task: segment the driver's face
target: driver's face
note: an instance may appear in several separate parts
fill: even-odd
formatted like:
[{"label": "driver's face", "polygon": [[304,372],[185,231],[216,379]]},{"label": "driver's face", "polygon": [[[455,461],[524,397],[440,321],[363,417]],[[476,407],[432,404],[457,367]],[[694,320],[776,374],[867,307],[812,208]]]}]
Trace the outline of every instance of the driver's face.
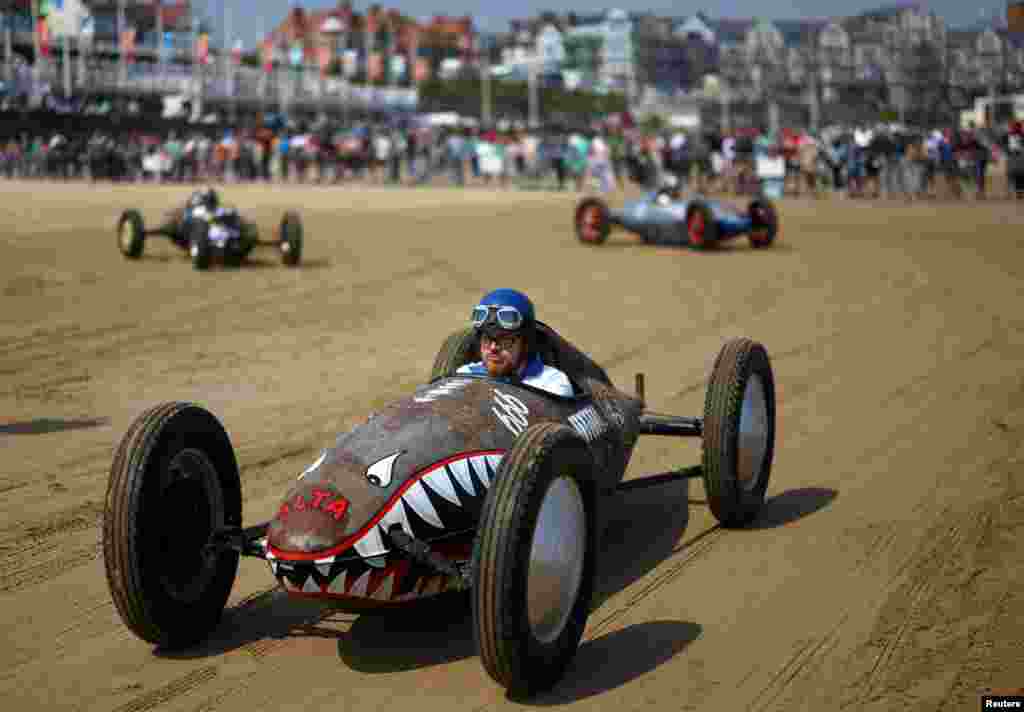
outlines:
[{"label": "driver's face", "polygon": [[480,346],[483,363],[490,375],[494,377],[510,376],[515,373],[520,363],[524,349],[523,338],[519,335],[512,334],[500,335],[494,338],[485,334],[481,337]]}]

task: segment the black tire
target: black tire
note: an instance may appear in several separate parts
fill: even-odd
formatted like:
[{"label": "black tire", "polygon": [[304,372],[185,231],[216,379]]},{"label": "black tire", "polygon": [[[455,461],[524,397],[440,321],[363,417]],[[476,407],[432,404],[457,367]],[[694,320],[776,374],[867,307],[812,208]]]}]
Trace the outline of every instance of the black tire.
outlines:
[{"label": "black tire", "polygon": [[600,198],[585,198],[578,203],[575,213],[574,226],[577,239],[584,244],[593,245],[603,244],[607,239],[611,231],[610,218],[610,212],[606,203]]},{"label": "black tire", "polygon": [[280,225],[279,236],[279,247],[282,257],[282,262],[288,266],[295,266],[300,263],[303,246],[303,229],[300,216],[295,211],[288,211],[283,217]]},{"label": "black tire", "polygon": [[242,526],[242,506],[240,476],[231,441],[219,421],[205,409],[191,403],[169,402],[148,409],[133,422],[116,450],[106,494],[103,533],[104,560],[110,594],[125,625],[140,639],[167,649],[186,647],[206,637],[219,622],[236,576],[240,554],[232,551],[204,554],[204,548],[212,532],[220,526]]},{"label": "black tire", "polygon": [[[688,205],[685,222],[681,227],[683,244],[696,249],[703,249],[715,243],[718,237],[717,224],[710,206],[700,200],[694,200]],[[699,231],[697,230],[698,220],[701,227]]]},{"label": "black tire", "polygon": [[[703,477],[709,507],[720,523],[727,527],[741,527],[754,520],[763,504],[769,480],[774,451],[776,406],[773,373],[767,352],[761,344],[745,338],[734,338],[726,342],[716,358],[706,394],[703,430]],[[758,389],[764,399],[759,404],[757,397]]]},{"label": "black tire", "polygon": [[241,247],[240,256],[242,260],[247,259],[256,246],[259,240],[259,231],[257,225],[246,221],[241,221]]},{"label": "black tire", "polygon": [[459,367],[479,360],[479,347],[477,335],[474,328],[467,328],[455,332],[448,337],[442,345],[435,359],[431,372],[429,382],[454,375]]},{"label": "black tire", "polygon": [[143,218],[140,212],[132,208],[123,212],[118,222],[117,233],[118,246],[123,255],[129,258],[136,259],[142,255],[145,242],[145,227]]},{"label": "black tire", "polygon": [[192,220],[188,226],[189,252],[194,268],[198,270],[205,270],[210,267],[213,255],[213,246],[209,236],[209,224],[202,220]]},{"label": "black tire", "polygon": [[[527,428],[505,455],[484,501],[475,541],[472,565],[472,607],[474,635],[481,661],[488,674],[514,697],[524,697],[550,688],[562,678],[576,651],[588,618],[594,585],[597,544],[592,453],[577,432],[560,423],[538,423]],[[576,556],[569,556],[563,568],[542,578],[564,602],[563,616],[539,602],[537,593],[551,588],[531,587],[530,580],[539,572],[530,565],[538,522],[551,521],[546,514],[557,513],[563,526],[559,540],[564,548],[576,550]],[[541,508],[549,492],[567,492],[564,509]],[[572,519],[580,521],[579,538],[567,536]],[[561,582],[569,583],[559,592]]]},{"label": "black tire", "polygon": [[771,200],[762,197],[750,201],[748,208],[748,214],[752,222],[752,228],[748,238],[752,247],[757,248],[768,247],[774,243],[778,230],[778,219],[775,207]]}]

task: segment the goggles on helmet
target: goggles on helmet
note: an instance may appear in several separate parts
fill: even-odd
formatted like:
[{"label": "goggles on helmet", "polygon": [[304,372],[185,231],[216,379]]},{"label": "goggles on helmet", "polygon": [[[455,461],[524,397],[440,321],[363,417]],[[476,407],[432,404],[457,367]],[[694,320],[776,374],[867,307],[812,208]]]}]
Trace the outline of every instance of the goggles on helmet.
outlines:
[{"label": "goggles on helmet", "polygon": [[478,329],[490,321],[496,322],[501,329],[513,331],[520,329],[524,322],[523,314],[516,308],[511,306],[481,305],[474,307],[471,317],[472,325]]}]

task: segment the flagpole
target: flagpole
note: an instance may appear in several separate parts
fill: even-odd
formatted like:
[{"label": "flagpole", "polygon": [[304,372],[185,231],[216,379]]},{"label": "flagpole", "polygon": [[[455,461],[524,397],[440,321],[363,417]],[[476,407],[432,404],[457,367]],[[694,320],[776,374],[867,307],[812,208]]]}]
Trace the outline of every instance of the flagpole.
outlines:
[{"label": "flagpole", "polygon": [[62,36],[63,54],[63,62],[62,71],[65,99],[71,99],[71,81],[70,58],[70,41],[65,20],[65,25]]},{"label": "flagpole", "polygon": [[164,74],[164,28],[163,23],[162,0],[154,0],[156,7],[156,47],[157,55],[156,60],[158,77],[162,78]]},{"label": "flagpole", "polygon": [[123,38],[126,27],[126,17],[125,0],[118,0],[117,19],[117,35],[116,42],[119,49],[119,87],[123,87],[127,77],[127,65],[125,49],[123,45]]},{"label": "flagpole", "polygon": [[32,0],[30,5],[32,16],[32,25],[34,57],[33,67],[32,71],[34,80],[38,80],[40,71],[41,47],[39,31],[38,0]]}]

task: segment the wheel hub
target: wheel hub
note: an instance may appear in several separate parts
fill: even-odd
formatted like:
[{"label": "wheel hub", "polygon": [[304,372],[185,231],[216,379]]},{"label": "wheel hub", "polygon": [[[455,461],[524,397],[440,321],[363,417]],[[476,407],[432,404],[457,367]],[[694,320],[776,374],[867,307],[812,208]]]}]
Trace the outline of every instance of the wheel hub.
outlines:
[{"label": "wheel hub", "polygon": [[562,633],[576,603],[582,581],[586,551],[586,513],[583,498],[578,485],[573,478],[563,474],[551,482],[542,500],[533,534],[530,553],[527,586],[527,608],[529,624],[534,635],[543,643],[550,643]]},{"label": "wheel hub", "polygon": [[768,412],[764,384],[759,374],[754,373],[750,375],[745,387],[739,425],[737,464],[737,473],[740,485],[746,492],[755,489],[759,483],[768,446]]},{"label": "wheel hub", "polygon": [[170,597],[183,602],[193,602],[198,600],[216,572],[218,553],[206,548],[212,534],[223,527],[224,497],[219,478],[213,465],[203,453],[194,449],[184,449],[176,454],[168,464],[161,479],[160,510],[155,518],[159,522],[154,553],[159,559],[162,585]]}]

